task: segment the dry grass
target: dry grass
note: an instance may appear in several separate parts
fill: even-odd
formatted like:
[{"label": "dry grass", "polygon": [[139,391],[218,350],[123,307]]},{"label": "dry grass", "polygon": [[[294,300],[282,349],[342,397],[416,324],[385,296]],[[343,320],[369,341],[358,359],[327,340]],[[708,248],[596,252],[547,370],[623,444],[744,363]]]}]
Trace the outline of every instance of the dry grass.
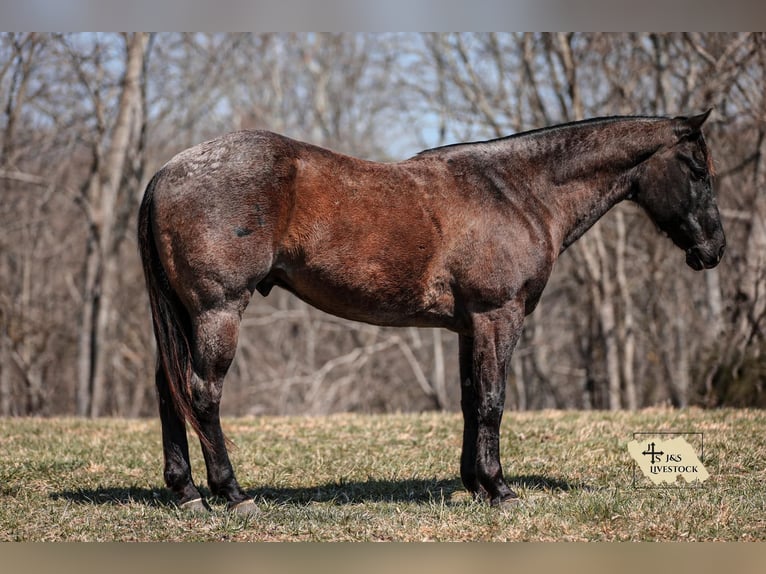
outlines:
[{"label": "dry grass", "polygon": [[[745,410],[681,411],[659,409],[632,413],[575,412],[507,413],[504,423],[502,444],[506,475],[523,500],[517,508],[501,512],[466,497],[457,475],[462,421],[457,414],[393,415],[228,419],[224,428],[237,445],[232,455],[241,485],[254,495],[261,513],[256,519],[242,519],[225,512],[223,502],[214,499],[210,516],[189,516],[176,509],[162,483],[159,422],[152,420],[0,419],[0,540],[57,541],[335,540],[766,540],[766,412]],[[697,431],[705,434],[705,464],[712,476],[702,488],[637,489],[632,486],[633,469],[626,447],[635,431]],[[195,448],[193,464],[197,481],[204,479],[202,459]]]}]

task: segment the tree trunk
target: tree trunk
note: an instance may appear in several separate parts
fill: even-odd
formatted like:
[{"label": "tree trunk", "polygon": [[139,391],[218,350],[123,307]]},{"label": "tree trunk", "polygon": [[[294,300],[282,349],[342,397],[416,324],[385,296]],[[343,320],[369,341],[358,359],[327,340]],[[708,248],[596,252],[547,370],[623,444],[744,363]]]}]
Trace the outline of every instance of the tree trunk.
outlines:
[{"label": "tree trunk", "polygon": [[608,409],[613,410],[619,410],[622,404],[621,397],[621,377],[618,332],[615,308],[615,288],[613,280],[608,271],[610,264],[606,250],[600,225],[598,222],[578,243],[576,253],[582,256],[586,266],[589,285],[592,294],[593,308],[599,325],[598,334],[603,345],[605,366],[607,381],[607,391]]},{"label": "tree trunk", "polygon": [[522,412],[527,410],[527,389],[526,389],[524,361],[518,352],[517,352],[514,357],[512,364],[514,375],[515,392],[516,402],[516,410]]},{"label": "tree trunk", "polygon": [[7,333],[3,332],[0,335],[0,416],[7,416],[11,415],[12,393],[10,367],[11,366],[10,343]]},{"label": "tree trunk", "polygon": [[622,318],[618,330],[619,346],[622,350],[622,358],[620,366],[626,406],[632,411],[638,408],[634,372],[635,337],[634,328],[633,306],[628,284],[625,268],[625,253],[627,245],[626,229],[623,211],[618,209],[615,215],[617,232],[616,259],[616,279],[619,296],[622,303]]},{"label": "tree trunk", "polygon": [[[746,245],[745,267],[738,297],[742,304],[737,336],[741,355],[755,338],[764,338],[766,319],[766,193],[764,189],[766,182],[766,127],[762,127],[759,136],[759,148],[754,177],[755,198],[753,202]],[[766,123],[766,118],[762,118],[762,122]]]},{"label": "tree trunk", "polygon": [[614,308],[613,286],[610,279],[605,278],[602,273],[602,280],[604,291],[598,312],[606,354],[606,366],[608,382],[608,392],[609,410],[618,410],[622,407],[621,394],[621,385],[619,351],[619,346],[617,334],[617,327]]},{"label": "tree trunk", "polygon": [[77,408],[79,415],[95,417],[100,415],[103,407],[107,358],[110,350],[108,343],[108,331],[119,265],[116,260],[119,237],[115,235],[115,224],[117,217],[119,191],[131,147],[136,124],[142,121],[142,95],[141,86],[147,35],[142,33],[135,33],[127,38],[126,66],[117,116],[104,162],[95,161],[88,190],[88,199],[93,217],[87,251],[82,319],[80,339],[79,375]]},{"label": "tree trunk", "polygon": [[[675,363],[675,372],[673,384],[676,390],[676,395],[673,401],[674,407],[683,408],[689,405],[689,393],[691,386],[690,361],[690,354],[687,336],[687,328],[685,315],[681,313],[675,313],[671,328],[672,338],[675,348],[675,357],[671,356],[669,357],[671,364]],[[675,290],[677,308],[681,310],[683,302],[682,287],[679,281]],[[669,348],[673,349],[673,343]]]},{"label": "tree trunk", "polygon": [[91,398],[91,387],[94,355],[93,350],[94,318],[98,305],[99,298],[96,290],[99,260],[95,237],[91,231],[87,240],[86,251],[86,256],[84,264],[84,278],[82,307],[78,337],[78,376],[76,396],[76,410],[78,416],[87,416],[90,410]]},{"label": "tree trunk", "polygon": [[437,403],[440,410],[446,409],[448,404],[445,379],[445,367],[443,347],[442,333],[441,329],[432,329],[434,360],[432,375],[432,383],[437,400]]}]

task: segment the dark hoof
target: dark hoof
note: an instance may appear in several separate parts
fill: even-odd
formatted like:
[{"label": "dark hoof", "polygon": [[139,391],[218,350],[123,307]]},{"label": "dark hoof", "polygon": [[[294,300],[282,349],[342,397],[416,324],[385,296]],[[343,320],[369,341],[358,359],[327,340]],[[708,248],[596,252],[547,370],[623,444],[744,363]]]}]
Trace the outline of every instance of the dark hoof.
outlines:
[{"label": "dark hoof", "polygon": [[179,508],[185,512],[192,513],[208,513],[210,510],[210,508],[205,500],[201,498],[196,498],[180,504]]},{"label": "dark hoof", "polygon": [[255,503],[252,499],[248,499],[230,506],[229,504],[228,509],[229,511],[243,517],[252,517],[258,515],[259,511]]},{"label": "dark hoof", "polygon": [[499,497],[490,501],[491,506],[500,508],[501,509],[511,509],[517,507],[520,503],[520,499],[517,494],[513,493],[504,497]]}]

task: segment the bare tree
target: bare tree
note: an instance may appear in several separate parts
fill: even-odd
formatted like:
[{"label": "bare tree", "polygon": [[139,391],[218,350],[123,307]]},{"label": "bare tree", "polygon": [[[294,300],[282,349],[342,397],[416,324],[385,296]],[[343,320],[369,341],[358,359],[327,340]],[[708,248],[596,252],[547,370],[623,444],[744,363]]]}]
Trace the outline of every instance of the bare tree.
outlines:
[{"label": "bare tree", "polygon": [[[79,415],[99,416],[103,405],[107,356],[112,350],[108,344],[109,326],[113,324],[112,301],[115,295],[119,265],[119,248],[127,229],[128,213],[134,210],[138,202],[136,190],[131,194],[121,187],[131,150],[140,146],[141,125],[143,121],[142,82],[147,35],[142,33],[125,35],[125,66],[114,125],[108,125],[103,97],[100,88],[87,73],[84,63],[77,53],[72,52],[72,66],[89,91],[97,117],[97,135],[91,142],[92,159],[89,176],[81,188],[83,206],[88,217],[88,230],[84,268],[83,301],[79,345],[77,401],[77,411]],[[96,46],[93,61],[96,75],[101,74],[100,46]]]},{"label": "bare tree", "polygon": [[54,311],[66,301],[66,290],[50,290],[55,281],[51,263],[66,255],[72,236],[67,223],[56,218],[59,214],[65,221],[71,214],[67,188],[57,183],[62,170],[56,159],[66,152],[66,141],[45,129],[30,130],[27,123],[34,115],[34,106],[49,102],[50,84],[44,72],[52,60],[50,37],[33,34],[4,34],[0,39],[0,93],[4,112],[0,128],[0,197],[0,272],[3,279],[0,295],[0,414],[25,414],[50,412],[50,377],[56,372],[59,355],[68,342],[66,334],[67,316]]},{"label": "bare tree", "polygon": [[[765,251],[766,51],[763,33],[623,34],[540,33],[433,34],[4,34],[0,34],[0,313],[0,414],[59,413],[144,415],[153,413],[153,340],[133,231],[136,205],[147,176],[182,148],[234,129],[268,129],[373,160],[389,160],[436,145],[495,137],[565,121],[614,114],[684,114],[716,108],[704,130],[719,173],[715,181],[730,246],[721,266],[702,275],[680,268],[676,251],[634,206],[620,205],[559,260],[537,311],[529,317],[515,356],[508,397],[513,408],[637,408],[654,403],[756,404],[766,393],[763,387],[766,271]],[[422,410],[457,407],[457,342],[453,335],[431,330],[395,330],[340,321],[277,289],[267,299],[255,298],[244,319],[238,355],[227,379],[224,407],[228,413]]]}]

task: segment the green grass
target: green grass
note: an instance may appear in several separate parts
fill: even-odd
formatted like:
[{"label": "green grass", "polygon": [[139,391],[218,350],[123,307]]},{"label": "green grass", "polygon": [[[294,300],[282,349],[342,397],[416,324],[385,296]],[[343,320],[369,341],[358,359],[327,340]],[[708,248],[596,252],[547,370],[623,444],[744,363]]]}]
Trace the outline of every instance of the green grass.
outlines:
[{"label": "green grass", "polygon": [[[154,420],[0,419],[0,541],[117,541],[438,540],[766,540],[766,412],[750,410],[680,411],[657,409],[633,413],[575,412],[507,413],[503,423],[502,456],[506,477],[523,500],[515,509],[499,510],[468,498],[459,481],[458,466],[462,420],[458,414],[344,415],[325,417],[271,417],[224,420],[224,429],[237,446],[231,453],[241,485],[255,496],[261,515],[246,520],[227,513],[223,500],[212,499],[213,512],[208,516],[189,515],[177,509],[162,483],[159,423]],[[703,431],[705,443],[705,464],[712,477],[700,488],[633,488],[633,467],[626,446],[635,431]],[[198,447],[193,449],[194,478],[204,487],[204,467]]]}]

